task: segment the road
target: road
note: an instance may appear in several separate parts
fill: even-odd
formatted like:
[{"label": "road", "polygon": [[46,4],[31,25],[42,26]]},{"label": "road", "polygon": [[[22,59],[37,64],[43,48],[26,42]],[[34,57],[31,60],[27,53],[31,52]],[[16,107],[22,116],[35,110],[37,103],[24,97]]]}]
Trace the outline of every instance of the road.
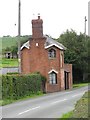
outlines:
[{"label": "road", "polygon": [[18,72],[18,68],[16,67],[12,68],[14,67],[10,67],[6,68],[0,68],[0,74],[6,74],[10,72]]},{"label": "road", "polygon": [[50,93],[40,97],[36,98],[34,98],[23,101],[18,102],[8,105],[2,107],[2,117],[5,118],[60,118],[62,115],[63,114],[72,110],[73,108],[74,110],[74,106],[77,100],[79,100],[85,92],[86,91],[88,90],[88,86],[84,87],[76,89],[64,91],[60,92]]}]

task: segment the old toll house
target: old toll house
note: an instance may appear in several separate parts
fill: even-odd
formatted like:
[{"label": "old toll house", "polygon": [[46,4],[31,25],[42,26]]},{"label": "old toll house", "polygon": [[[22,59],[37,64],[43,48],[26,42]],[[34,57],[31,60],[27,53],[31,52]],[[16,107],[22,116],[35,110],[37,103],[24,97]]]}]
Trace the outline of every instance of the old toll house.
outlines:
[{"label": "old toll house", "polygon": [[72,64],[64,64],[64,51],[67,49],[60,43],[59,43],[53,39],[47,36],[43,35],[43,20],[38,15],[38,19],[36,19],[32,20],[32,37],[28,42],[24,43],[22,47],[21,48],[21,70],[22,74],[28,74],[36,72],[39,72],[47,78],[47,80],[45,86],[45,91],[48,92],[52,92],[59,91],[72,88]]}]

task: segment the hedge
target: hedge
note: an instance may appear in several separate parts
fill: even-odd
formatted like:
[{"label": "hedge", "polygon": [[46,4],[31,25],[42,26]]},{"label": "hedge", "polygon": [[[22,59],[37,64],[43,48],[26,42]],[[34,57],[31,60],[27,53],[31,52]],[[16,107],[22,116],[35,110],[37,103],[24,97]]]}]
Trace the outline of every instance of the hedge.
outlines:
[{"label": "hedge", "polygon": [[2,76],[0,74],[0,100],[2,100],[2,78],[1,80]]},{"label": "hedge", "polygon": [[37,94],[38,92],[43,90],[42,87],[46,80],[45,77],[41,76],[43,75],[37,74],[31,74],[29,75],[3,75],[2,78],[2,97],[3,101],[5,99],[12,99],[16,100],[21,98],[25,96],[30,96],[32,94]]}]

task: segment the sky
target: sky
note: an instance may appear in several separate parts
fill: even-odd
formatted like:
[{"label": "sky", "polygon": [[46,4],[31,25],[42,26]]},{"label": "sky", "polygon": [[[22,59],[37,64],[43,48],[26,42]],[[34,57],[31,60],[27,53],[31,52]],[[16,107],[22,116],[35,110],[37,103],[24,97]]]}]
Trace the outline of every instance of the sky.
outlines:
[{"label": "sky", "polygon": [[[86,15],[88,21],[88,4],[89,0],[21,0],[21,35],[32,35],[32,29],[31,20],[33,19],[37,19],[38,14],[39,12],[42,20],[43,18],[43,33],[49,35],[54,38],[57,38],[68,29],[70,30],[72,29],[76,31],[78,35],[80,32],[84,33],[85,24],[84,19]],[[6,36],[8,35],[13,36],[17,36],[18,34],[18,0],[0,0],[0,36]],[[86,33],[88,33],[88,22],[87,20],[86,29]]]}]

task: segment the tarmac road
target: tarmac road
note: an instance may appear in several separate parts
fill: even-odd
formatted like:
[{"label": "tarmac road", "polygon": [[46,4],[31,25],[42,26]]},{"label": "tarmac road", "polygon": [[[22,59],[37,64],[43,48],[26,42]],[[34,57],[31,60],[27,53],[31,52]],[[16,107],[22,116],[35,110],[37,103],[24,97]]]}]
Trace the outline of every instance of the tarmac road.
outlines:
[{"label": "tarmac road", "polygon": [[13,68],[12,66],[11,68],[9,67],[7,68],[0,68],[0,74],[6,74],[10,72],[18,72],[18,68],[16,67]]},{"label": "tarmac road", "polygon": [[77,100],[79,100],[85,92],[86,91],[88,90],[88,86],[80,88],[77,89],[64,91],[60,92],[50,93],[40,97],[36,98],[34,98],[23,101],[18,102],[8,105],[2,107],[2,117],[5,118],[60,118],[62,115],[63,114],[68,112],[72,110],[73,108],[74,110],[74,106]]}]

